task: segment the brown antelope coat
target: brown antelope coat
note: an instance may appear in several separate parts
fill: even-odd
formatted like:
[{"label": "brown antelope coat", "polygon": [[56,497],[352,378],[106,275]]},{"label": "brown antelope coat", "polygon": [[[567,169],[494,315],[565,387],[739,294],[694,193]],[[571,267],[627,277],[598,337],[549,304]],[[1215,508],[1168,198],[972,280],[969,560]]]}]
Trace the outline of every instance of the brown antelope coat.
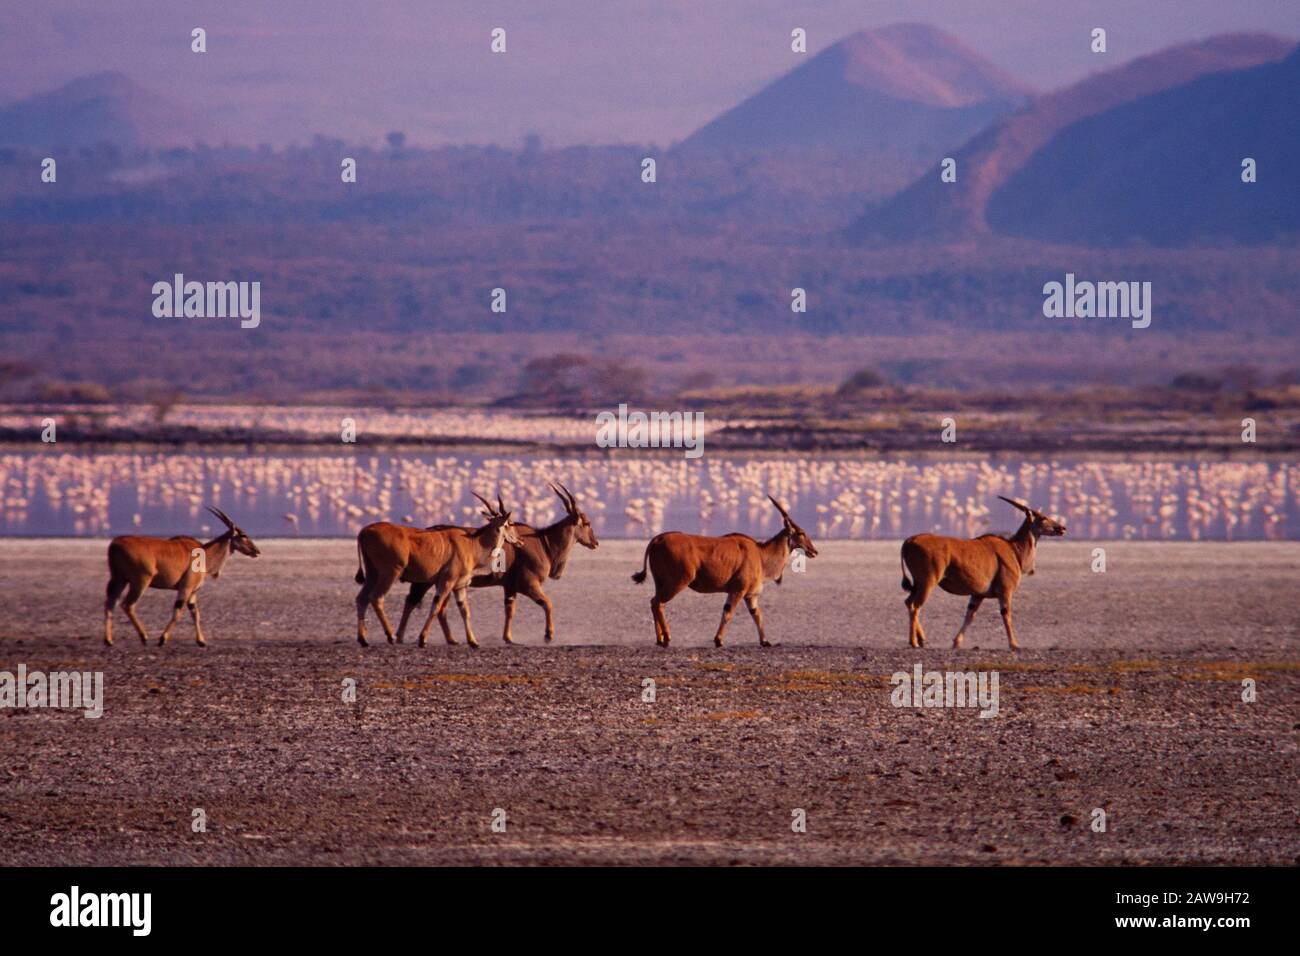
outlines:
[{"label": "brown antelope coat", "polygon": [[715,647],[723,647],[723,635],[737,604],[743,599],[756,626],[761,647],[768,647],[758,598],[766,580],[781,581],[786,562],[792,550],[799,547],[810,559],[818,553],[803,529],[794,523],[782,505],[769,495],[784,520],[782,529],[770,539],[760,542],[746,534],[734,533],[718,537],[669,532],[658,535],[647,544],[641,570],[631,576],[636,583],[645,582],[648,568],[655,580],[655,592],[651,604],[657,645],[666,647],[671,639],[663,606],[687,587],[701,593],[726,593],[727,597],[720,623],[714,638]]},{"label": "brown antelope coat", "polygon": [[[564,504],[566,515],[545,528],[538,529],[524,524],[514,524],[520,544],[503,543],[504,569],[501,573],[475,574],[471,580],[470,588],[500,587],[504,589],[504,616],[503,641],[512,644],[512,626],[517,596],[522,593],[543,608],[545,615],[544,642],[552,642],[555,634],[552,603],[543,589],[546,579],[558,580],[562,575],[575,542],[593,551],[599,544],[589,519],[579,507],[573,495],[565,486],[551,487]],[[403,621],[422,600],[431,585],[415,583],[411,585],[403,615]],[[400,640],[404,628],[399,625],[398,636]]]},{"label": "brown antelope coat", "polygon": [[150,588],[176,591],[178,596],[174,604],[172,617],[161,633],[159,645],[165,644],[187,605],[195,625],[197,645],[206,646],[201,626],[196,594],[208,575],[218,578],[230,553],[234,550],[251,557],[261,554],[255,543],[220,510],[209,507],[210,511],[226,525],[227,531],[206,543],[188,536],[177,536],[167,539],[140,535],[118,536],[110,542],[107,554],[109,573],[104,610],[105,616],[105,645],[113,645],[112,620],[114,608],[125,591],[122,607],[144,644],[148,641],[147,633],[134,608],[144,591]]},{"label": "brown antelope coat", "polygon": [[[489,518],[487,525],[474,529],[445,526],[423,529],[383,522],[369,524],[360,531],[357,542],[359,565],[356,580],[362,587],[356,599],[359,644],[367,646],[364,618],[367,605],[374,609],[390,644],[398,640],[384,611],[383,599],[397,581],[425,584],[437,590],[430,614],[420,633],[419,646],[425,646],[434,618],[438,619],[447,643],[456,644],[445,614],[447,601],[454,595],[465,626],[467,643],[473,647],[479,646],[472,629],[466,591],[475,570],[488,567],[494,553],[506,542],[517,543],[518,539],[510,520],[510,512],[497,513],[483,512]],[[401,623],[403,633],[413,605],[407,602]]]},{"label": "brown antelope coat", "polygon": [[1066,533],[1065,525],[1022,503],[997,496],[1026,514],[1019,530],[1009,537],[993,534],[966,539],[928,534],[914,535],[903,542],[900,556],[903,567],[902,588],[910,592],[904,602],[909,612],[909,644],[914,647],[924,646],[925,634],[919,620],[920,610],[936,586],[952,594],[970,596],[965,619],[954,638],[953,647],[960,648],[965,632],[985,598],[994,597],[998,599],[1010,649],[1018,649],[1012,626],[1011,599],[1023,575],[1032,574],[1039,535],[1060,536]]}]

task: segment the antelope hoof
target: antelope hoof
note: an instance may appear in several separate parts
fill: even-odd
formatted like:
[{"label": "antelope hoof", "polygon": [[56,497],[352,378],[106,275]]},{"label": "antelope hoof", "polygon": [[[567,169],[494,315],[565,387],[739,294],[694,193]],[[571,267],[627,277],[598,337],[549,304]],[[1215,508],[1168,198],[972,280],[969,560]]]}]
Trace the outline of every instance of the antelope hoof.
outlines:
[{"label": "antelope hoof", "polygon": [[513,645],[513,639],[508,635],[503,635],[503,640],[505,644]]},{"label": "antelope hoof", "polygon": [[549,633],[544,636],[544,643],[550,644],[549,643],[553,642],[554,638],[554,633]]},{"label": "antelope hoof", "polygon": [[[162,636],[158,641],[157,646],[161,647],[166,645],[167,641],[167,636]],[[147,647],[147,641],[142,643],[145,643]]]},{"label": "antelope hoof", "polygon": [[113,640],[110,638],[106,638],[104,642],[105,646],[109,647],[113,646]]},{"label": "antelope hoof", "polygon": [[[455,638],[451,637],[446,637],[446,643],[450,645],[455,645],[459,643]],[[422,644],[423,647],[423,641]]]},{"label": "antelope hoof", "polygon": [[467,638],[467,643],[470,648],[478,648],[479,644],[476,639],[472,638]]},{"label": "antelope hoof", "polygon": [[720,638],[715,638],[714,640],[715,648],[720,648],[724,646],[724,641]]},{"label": "antelope hoof", "polygon": [[760,640],[760,647],[770,647],[772,646],[771,642],[765,640]]},{"label": "antelope hoof", "polygon": [[395,639],[391,634],[386,636],[387,643],[392,644],[396,643]]},{"label": "antelope hoof", "polygon": [[205,639],[201,637],[198,637],[196,642],[198,647],[206,647],[207,643]]},{"label": "antelope hoof", "polygon": [[358,635],[358,642],[360,646],[364,647],[368,647],[369,645],[365,637],[361,635]]}]

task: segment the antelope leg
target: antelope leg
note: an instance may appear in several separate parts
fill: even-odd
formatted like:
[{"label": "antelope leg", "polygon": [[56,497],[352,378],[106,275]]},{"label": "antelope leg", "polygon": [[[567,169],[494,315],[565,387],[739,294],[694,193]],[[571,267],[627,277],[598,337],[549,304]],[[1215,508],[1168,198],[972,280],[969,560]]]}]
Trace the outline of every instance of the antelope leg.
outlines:
[{"label": "antelope leg", "polygon": [[758,600],[756,596],[747,596],[745,600],[746,605],[758,631],[759,642],[761,647],[767,647],[771,646],[770,642],[765,638],[765,633],[761,610],[758,604]]},{"label": "antelope leg", "polygon": [[972,596],[969,601],[964,620],[953,640],[953,645],[954,649],[961,647],[965,632],[973,620],[984,599],[982,596]]}]

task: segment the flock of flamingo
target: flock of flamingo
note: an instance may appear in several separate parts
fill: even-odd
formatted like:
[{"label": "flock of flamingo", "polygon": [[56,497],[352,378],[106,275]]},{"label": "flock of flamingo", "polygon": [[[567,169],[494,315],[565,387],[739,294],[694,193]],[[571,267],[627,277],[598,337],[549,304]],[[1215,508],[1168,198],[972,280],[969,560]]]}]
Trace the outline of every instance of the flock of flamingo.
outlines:
[{"label": "flock of flamingo", "polygon": [[1056,513],[1069,513],[1076,535],[1097,539],[1287,538],[1287,514],[1300,503],[1300,466],[1283,462],[1209,461],[1094,461],[884,460],[791,456],[745,457],[716,455],[694,462],[667,456],[622,455],[590,456],[423,457],[373,453],[327,454],[65,453],[51,450],[0,455],[0,528],[11,533],[39,533],[50,527],[84,536],[204,518],[202,506],[210,501],[247,517],[261,534],[339,535],[363,521],[391,517],[407,521],[464,521],[475,512],[466,502],[473,487],[497,488],[527,520],[543,524],[557,514],[557,501],[544,490],[549,479],[564,481],[580,494],[597,530],[608,535],[635,537],[662,529],[670,522],[695,524],[702,529],[761,528],[770,492],[808,516],[818,538],[885,539],[917,527],[973,536],[997,522],[988,505],[994,494],[1015,494]]}]

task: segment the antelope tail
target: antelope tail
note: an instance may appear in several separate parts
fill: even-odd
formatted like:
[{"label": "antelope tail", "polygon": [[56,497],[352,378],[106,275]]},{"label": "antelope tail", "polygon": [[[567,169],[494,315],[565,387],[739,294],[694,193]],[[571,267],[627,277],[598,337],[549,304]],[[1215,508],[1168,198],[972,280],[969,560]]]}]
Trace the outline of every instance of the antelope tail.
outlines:
[{"label": "antelope tail", "polygon": [[357,543],[358,563],[358,570],[354,578],[355,582],[358,584],[365,584],[365,576],[363,568],[363,562],[360,542],[359,538]]},{"label": "antelope tail", "polygon": [[902,569],[902,580],[901,585],[903,590],[907,590],[909,591],[913,589],[913,584],[908,577],[906,565],[900,550],[900,565]]},{"label": "antelope tail", "polygon": [[638,572],[633,573],[631,577],[634,582],[640,584],[645,582],[647,575],[648,554],[650,545],[648,543],[643,558],[643,562],[642,569]]}]

